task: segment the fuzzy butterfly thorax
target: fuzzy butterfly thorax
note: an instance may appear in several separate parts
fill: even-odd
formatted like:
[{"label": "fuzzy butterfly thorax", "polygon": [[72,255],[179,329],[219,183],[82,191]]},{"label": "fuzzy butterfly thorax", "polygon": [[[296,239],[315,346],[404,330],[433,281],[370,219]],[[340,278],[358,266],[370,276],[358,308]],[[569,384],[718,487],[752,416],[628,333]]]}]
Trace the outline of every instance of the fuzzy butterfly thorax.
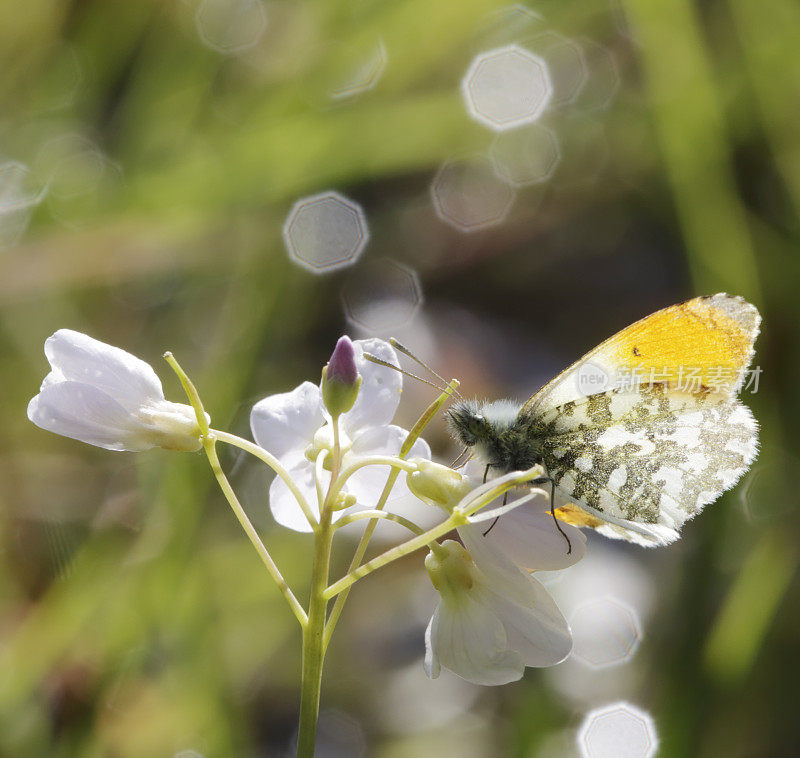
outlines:
[{"label": "fuzzy butterfly thorax", "polygon": [[454,404],[447,414],[453,436],[466,447],[473,449],[477,458],[500,474],[518,470],[525,470],[538,463],[542,463],[543,444],[545,437],[543,428],[537,424],[531,414],[520,412],[522,405],[506,399],[492,402],[462,401]]}]

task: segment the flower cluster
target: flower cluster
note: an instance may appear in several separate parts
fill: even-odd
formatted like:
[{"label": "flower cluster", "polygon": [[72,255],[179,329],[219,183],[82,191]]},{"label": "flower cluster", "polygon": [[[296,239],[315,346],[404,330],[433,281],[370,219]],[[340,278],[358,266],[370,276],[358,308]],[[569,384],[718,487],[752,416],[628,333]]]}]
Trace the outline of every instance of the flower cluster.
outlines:
[{"label": "flower cluster", "polygon": [[[430,550],[424,564],[440,599],[426,631],[426,671],[435,678],[443,667],[480,684],[502,684],[521,677],[526,667],[550,666],[564,659],[572,649],[569,626],[533,572],[560,569],[581,559],[586,540],[577,528],[565,524],[557,530],[546,495],[527,486],[542,470],[512,473],[485,483],[471,464],[461,472],[432,461],[429,445],[419,436],[422,428],[449,396],[447,388],[411,431],[392,423],[401,397],[402,377],[394,348],[382,339],[340,340],[318,384],[306,381],[289,392],[267,396],[253,407],[250,420],[254,443],[212,428],[194,387],[173,358],[171,362],[187,391],[191,405],[166,401],[159,378],[148,364],[126,352],[70,330],[59,330],[44,343],[51,370],[28,407],[28,418],[42,428],[110,450],[139,451],[155,447],[185,451],[205,450],[226,498],[299,621],[304,633],[304,655],[321,657],[351,584],[373,571],[422,547]],[[308,611],[300,606],[240,505],[220,465],[214,448],[218,442],[239,446],[272,468],[276,475],[269,488],[268,503],[276,522],[290,529],[315,534],[315,579]],[[372,531],[364,529],[348,575],[327,586],[328,561],[332,538],[341,525],[358,520],[374,525],[380,519],[389,519],[409,529],[414,536],[369,562],[360,564]],[[442,516],[441,524],[425,531],[403,511],[409,501],[425,503]],[[327,604],[335,598],[334,610],[328,615]]]}]

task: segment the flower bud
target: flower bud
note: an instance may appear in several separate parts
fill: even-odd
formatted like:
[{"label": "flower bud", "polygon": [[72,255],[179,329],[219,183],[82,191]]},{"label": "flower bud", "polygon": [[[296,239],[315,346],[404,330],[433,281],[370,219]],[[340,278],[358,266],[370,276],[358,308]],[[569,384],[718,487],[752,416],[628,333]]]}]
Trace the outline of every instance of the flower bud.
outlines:
[{"label": "flower bud", "polygon": [[464,592],[471,590],[475,582],[473,559],[463,545],[453,540],[446,540],[427,556],[425,560],[426,569],[435,588],[442,596],[443,600],[448,601],[455,599]]},{"label": "flower bud", "polygon": [[443,465],[422,459],[411,461],[417,466],[417,470],[407,475],[407,483],[410,490],[419,498],[429,504],[441,507],[450,512],[453,508],[472,488],[471,484],[460,474],[456,471]]},{"label": "flower bud", "polygon": [[356,401],[362,380],[357,370],[353,343],[346,335],[339,339],[328,364],[323,368],[321,388],[323,401],[325,406],[332,416],[337,416],[350,410]]}]

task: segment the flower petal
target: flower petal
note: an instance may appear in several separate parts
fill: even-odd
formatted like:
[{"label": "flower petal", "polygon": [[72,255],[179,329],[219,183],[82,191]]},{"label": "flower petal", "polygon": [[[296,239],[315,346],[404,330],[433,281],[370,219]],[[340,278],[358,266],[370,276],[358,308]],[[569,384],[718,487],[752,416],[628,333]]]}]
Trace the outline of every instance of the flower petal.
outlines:
[{"label": "flower petal", "polygon": [[50,386],[62,376],[65,381],[81,382],[95,387],[109,395],[128,411],[133,411],[151,402],[164,399],[161,382],[150,365],[122,349],[106,344],[79,332],[61,328],[45,341],[44,351],[54,371],[45,380],[44,386]]},{"label": "flower petal", "polygon": [[[269,488],[269,503],[271,511],[276,521],[287,528],[300,532],[311,532],[312,530],[304,513],[295,496],[281,478],[276,476]],[[316,492],[314,466],[311,462],[303,460],[288,469],[289,474],[308,503],[313,514],[319,519],[319,505]]]},{"label": "flower petal", "polygon": [[525,606],[529,606],[535,601],[536,593],[529,580],[529,574],[511,561],[499,548],[483,535],[484,525],[468,525],[457,528],[458,533],[476,565],[485,576],[489,586],[499,591]]},{"label": "flower petal", "polygon": [[344,429],[352,438],[361,428],[386,425],[393,419],[399,403],[402,384],[402,375],[392,369],[372,363],[363,358],[363,353],[367,352],[385,361],[400,366],[395,352],[388,342],[375,338],[354,341],[358,371],[362,378],[362,384],[357,400],[350,411],[342,415]]},{"label": "flower petal", "polygon": [[439,606],[437,623],[431,632],[431,648],[439,664],[465,679],[482,685],[500,685],[519,679],[524,671],[524,664],[519,653],[508,648],[506,633],[500,620],[489,607],[477,602],[472,592],[460,598],[452,607],[443,602]]},{"label": "flower petal", "polygon": [[565,523],[559,524],[570,541],[569,552],[565,538],[558,530],[554,522],[545,497],[526,504],[503,515],[492,525],[490,521],[482,525],[484,532],[491,527],[486,537],[487,541],[496,546],[514,563],[530,570],[556,570],[565,568],[574,564],[584,557],[586,548],[586,537],[580,529]]},{"label": "flower petal", "polygon": [[438,624],[439,606],[437,606],[426,629],[425,636],[425,649],[424,666],[427,677],[433,679],[438,678],[441,672],[441,666],[439,662],[438,657],[432,643],[432,638],[438,635]]},{"label": "flower petal", "polygon": [[535,597],[531,607],[526,607],[494,590],[499,588],[490,588],[487,594],[486,604],[491,607],[501,620],[508,636],[509,647],[519,652],[526,666],[543,667],[554,665],[564,660],[572,650],[572,638],[569,626],[555,603],[545,588],[532,577],[528,577],[534,591]]},{"label": "flower petal", "polygon": [[146,431],[116,400],[95,386],[73,381],[63,381],[47,386],[29,402],[27,411],[29,419],[40,428],[110,450],[123,451],[140,451],[154,447],[153,443],[141,432]]},{"label": "flower petal", "polygon": [[279,458],[293,452],[302,452],[313,441],[314,433],[324,424],[320,388],[310,382],[305,382],[290,392],[272,395],[260,400],[252,409],[250,418],[253,437],[260,446]]}]

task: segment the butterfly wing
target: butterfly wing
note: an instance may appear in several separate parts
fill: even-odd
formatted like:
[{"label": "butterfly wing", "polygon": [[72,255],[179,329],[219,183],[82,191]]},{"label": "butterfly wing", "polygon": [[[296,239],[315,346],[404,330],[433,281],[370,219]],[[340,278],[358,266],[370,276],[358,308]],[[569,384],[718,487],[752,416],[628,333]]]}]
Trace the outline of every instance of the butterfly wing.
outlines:
[{"label": "butterfly wing", "polygon": [[558,375],[526,402],[523,412],[537,413],[573,401],[583,401],[592,391],[592,383],[585,381],[594,377],[596,381],[607,380],[606,385],[597,389],[604,390],[629,384],[632,377],[649,377],[675,385],[690,382],[705,391],[731,395],[738,390],[737,381],[752,359],[754,341],[758,334],[760,319],[757,309],[740,297],[721,293],[712,296],[696,298],[661,310],[627,327],[602,343]]},{"label": "butterfly wing", "polygon": [[[561,374],[530,399],[522,409],[544,433],[544,463],[555,482],[559,500],[568,502],[556,511],[566,522],[598,529],[602,533],[648,545],[666,544],[676,539],[681,525],[737,482],[757,453],[757,425],[749,410],[735,398],[740,377],[749,365],[760,319],[757,310],[742,299],[721,294],[666,308],[636,323],[605,342]],[[658,371],[658,380],[624,385],[614,382],[604,391],[588,395],[582,393],[578,378],[587,364],[618,377],[624,369],[637,367],[645,374]],[[691,388],[682,386],[682,370],[692,366],[698,379]]]}]

